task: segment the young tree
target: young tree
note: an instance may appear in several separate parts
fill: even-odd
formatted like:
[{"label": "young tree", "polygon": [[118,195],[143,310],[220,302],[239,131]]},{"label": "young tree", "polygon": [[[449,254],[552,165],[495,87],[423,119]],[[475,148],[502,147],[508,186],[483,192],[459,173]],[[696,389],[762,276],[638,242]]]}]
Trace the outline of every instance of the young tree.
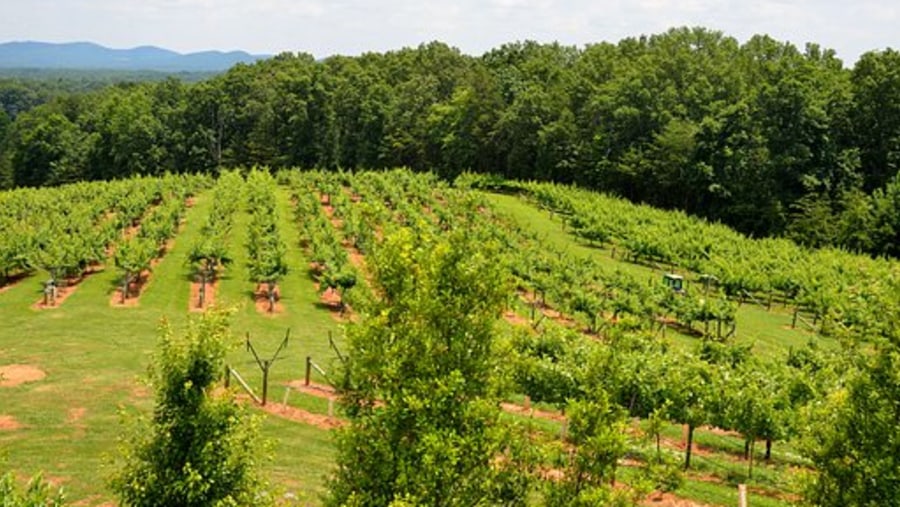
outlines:
[{"label": "young tree", "polygon": [[141,424],[137,431],[123,438],[121,449],[121,467],[111,479],[111,485],[123,506],[148,506],[169,505],[192,506],[264,505],[271,503],[256,469],[261,458],[257,422],[250,418],[229,392],[216,391],[216,384],[222,371],[229,337],[227,314],[222,311],[206,312],[199,320],[192,320],[185,336],[176,336],[165,323],[162,329],[158,352],[150,367],[150,382],[156,393],[156,405],[152,420]]},{"label": "young tree", "polygon": [[123,270],[123,276],[121,290],[121,303],[124,304],[129,295],[129,287],[132,282],[140,282],[143,271],[151,269],[152,261],[156,253],[156,247],[152,242],[144,238],[139,237],[125,240],[119,246],[115,255],[115,265]]},{"label": "young tree", "polygon": [[259,284],[264,284],[266,288],[266,294],[269,305],[268,310],[270,313],[274,311],[277,297],[276,288],[277,283],[288,273],[288,267],[284,259],[285,253],[285,246],[279,241],[273,241],[268,243],[267,247],[259,250],[259,254],[254,257],[251,253],[252,258],[249,267],[251,280]]},{"label": "young tree", "polygon": [[624,410],[609,402],[605,392],[598,389],[582,400],[570,402],[568,406],[568,431],[564,441],[572,447],[565,456],[562,480],[551,485],[547,504],[580,506],[603,505],[631,505],[627,494],[615,491],[613,487],[618,459],[624,456],[627,445]]},{"label": "young tree", "polygon": [[513,434],[500,423],[494,376],[496,365],[493,328],[507,296],[498,265],[489,257],[490,246],[473,242],[462,233],[453,233],[447,241],[417,240],[407,229],[388,236],[371,257],[378,299],[365,322],[349,330],[350,353],[343,404],[352,424],[338,438],[337,470],[331,481],[327,505],[389,506],[400,500],[412,505],[491,505],[523,503],[529,481],[520,470]]},{"label": "young tree", "polygon": [[810,424],[804,441],[804,450],[816,470],[806,490],[806,499],[810,504],[825,506],[862,505],[867,506],[897,506],[900,495],[900,425],[900,365],[900,338],[895,336],[891,344],[881,344],[874,357],[867,359],[860,372],[851,372],[845,388],[834,389],[822,402],[812,405]]},{"label": "young tree", "polygon": [[687,425],[687,439],[685,449],[685,458],[684,467],[686,471],[690,467],[692,453],[694,429],[708,422],[710,417],[709,408],[719,395],[717,388],[722,384],[716,375],[717,371],[715,365],[709,365],[693,356],[685,355],[677,368],[673,370],[671,381],[671,390],[668,398],[671,402],[669,416],[676,422]]},{"label": "young tree", "polygon": [[336,291],[340,298],[340,308],[342,315],[346,308],[345,295],[350,289],[356,286],[358,281],[356,273],[352,269],[345,265],[343,269],[333,272],[332,270],[326,269],[322,276],[321,285],[320,290],[324,291],[330,289]]},{"label": "young tree", "polygon": [[24,490],[20,489],[16,482],[16,477],[12,472],[8,472],[0,477],[0,505],[7,507],[59,507],[65,505],[65,494],[61,488],[54,491],[50,484],[44,481],[40,473],[32,477],[28,482]]},{"label": "young tree", "polygon": [[207,283],[214,283],[218,275],[219,268],[232,262],[227,250],[226,242],[221,235],[210,236],[204,237],[194,245],[188,256],[188,261],[200,280],[200,287],[197,304],[197,308],[203,308],[205,302]]}]

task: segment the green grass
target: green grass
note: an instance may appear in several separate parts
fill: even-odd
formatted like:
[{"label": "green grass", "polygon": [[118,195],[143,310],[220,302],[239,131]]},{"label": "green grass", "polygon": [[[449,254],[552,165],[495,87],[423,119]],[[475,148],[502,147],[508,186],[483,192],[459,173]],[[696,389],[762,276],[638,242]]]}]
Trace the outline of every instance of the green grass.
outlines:
[{"label": "green grass", "polygon": [[[496,208],[516,221],[519,225],[532,231],[554,248],[578,258],[590,258],[611,270],[619,270],[632,276],[636,279],[661,282],[662,275],[670,269],[662,266],[652,266],[623,261],[622,252],[590,245],[566,231],[558,216],[539,209],[517,196],[489,193],[485,195]],[[791,329],[792,309],[775,304],[770,311],[756,304],[746,303],[737,308],[737,336],[735,343],[752,343],[754,352],[766,357],[783,357],[789,348],[798,348],[813,340],[826,347],[835,347],[838,343],[833,339],[807,331],[799,325],[796,329]],[[694,347],[697,342],[696,338],[669,329],[665,335],[674,344],[689,348]]]},{"label": "green grass", "polygon": [[[738,489],[736,485],[718,483],[687,478],[676,493],[680,496],[711,505],[738,505]],[[751,490],[748,494],[748,504],[754,507],[786,507],[793,504],[788,501],[755,492]]]},{"label": "green grass", "polygon": [[[39,273],[0,293],[0,364],[28,364],[41,368],[48,376],[40,381],[0,389],[0,415],[12,416],[24,426],[19,430],[0,431],[0,471],[11,469],[24,476],[41,470],[66,488],[70,500],[92,505],[112,499],[105,483],[117,439],[123,429],[118,412],[120,406],[150,411],[152,399],[140,383],[157,341],[159,323],[165,318],[177,331],[186,325],[191,276],[185,259],[212,204],[206,195],[201,195],[187,212],[185,225],[171,250],[156,267],[137,307],[115,308],[108,303],[120,276],[113,267],[88,277],[58,309],[36,310],[31,307],[41,296],[41,283],[46,275]],[[261,385],[261,374],[242,345],[248,331],[261,356],[272,354],[289,327],[292,335],[282,359],[271,368],[270,389],[273,401],[281,401],[285,389],[279,385],[287,380],[303,378],[305,358],[309,354],[325,368],[333,356],[328,344],[328,332],[340,337],[338,322],[316,305],[317,297],[305,268],[306,262],[298,246],[298,234],[287,193],[278,191],[279,226],[289,249],[288,261],[292,269],[282,285],[284,312],[274,317],[257,313],[250,294],[254,285],[246,280],[245,211],[238,217],[231,248],[235,261],[219,288],[218,302],[238,307],[233,319],[234,347],[228,359],[258,391]],[[266,468],[273,480],[296,497],[313,501],[324,491],[324,477],[334,456],[329,432],[267,415],[263,433],[273,440],[272,461]],[[292,404],[319,405],[295,394],[291,398]],[[70,421],[70,413],[84,412],[77,421]]]}]

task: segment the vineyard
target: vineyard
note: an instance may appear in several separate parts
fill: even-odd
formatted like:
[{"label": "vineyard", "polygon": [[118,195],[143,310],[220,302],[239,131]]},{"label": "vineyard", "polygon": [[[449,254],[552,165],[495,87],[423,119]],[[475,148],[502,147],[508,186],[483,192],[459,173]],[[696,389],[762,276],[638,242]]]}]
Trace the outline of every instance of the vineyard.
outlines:
[{"label": "vineyard", "polygon": [[[752,505],[790,505],[804,494],[802,478],[817,469],[817,417],[860,369],[860,359],[897,336],[900,271],[896,262],[832,250],[808,250],[786,240],[749,238],[720,225],[566,186],[461,175],[454,183],[406,170],[360,173],[253,169],[206,176],[168,176],[0,192],[0,399],[0,461],[24,476],[40,470],[86,505],[100,505],[112,497],[103,485],[105,457],[113,451],[122,420],[151,410],[149,388],[140,382],[161,319],[182,327],[191,314],[217,306],[234,307],[235,345],[227,360],[255,397],[266,381],[263,433],[275,444],[266,471],[274,483],[303,505],[321,503],[328,473],[343,456],[332,444],[335,427],[361,428],[399,406],[399,417],[472,407],[459,416],[466,424],[482,416],[503,452],[488,439],[474,443],[480,454],[455,458],[470,467],[485,460],[501,481],[527,470],[517,485],[536,506],[598,501],[675,505],[733,505],[739,484],[748,484]],[[436,331],[421,342],[404,342],[388,331],[399,325]],[[380,376],[360,380],[348,364],[386,365]],[[250,347],[278,357],[259,371]],[[360,408],[335,407],[340,396],[354,397]],[[450,345],[458,335],[471,340],[460,350]],[[460,310],[488,320],[451,318]],[[416,385],[402,386],[407,373]],[[442,359],[455,366],[444,373]]]}]

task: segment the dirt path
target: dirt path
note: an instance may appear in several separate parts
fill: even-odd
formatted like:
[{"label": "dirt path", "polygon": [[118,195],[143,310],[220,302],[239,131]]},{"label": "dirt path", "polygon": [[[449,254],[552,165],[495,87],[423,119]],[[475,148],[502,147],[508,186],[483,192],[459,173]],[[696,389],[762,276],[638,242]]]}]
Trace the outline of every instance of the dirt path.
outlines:
[{"label": "dirt path", "polygon": [[333,387],[329,385],[312,382],[307,387],[304,380],[294,380],[287,383],[290,388],[298,392],[312,396],[327,399],[336,400],[339,396],[335,391]]},{"label": "dirt path", "polygon": [[338,418],[320,414],[316,414],[302,409],[278,403],[270,403],[265,406],[261,407],[265,412],[279,417],[329,430],[341,427],[347,425],[346,421]]}]

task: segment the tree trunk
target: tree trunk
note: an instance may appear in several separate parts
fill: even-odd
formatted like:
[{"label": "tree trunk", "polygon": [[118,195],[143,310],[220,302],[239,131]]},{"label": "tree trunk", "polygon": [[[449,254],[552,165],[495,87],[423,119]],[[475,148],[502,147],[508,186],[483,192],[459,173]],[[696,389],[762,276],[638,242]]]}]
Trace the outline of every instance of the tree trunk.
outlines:
[{"label": "tree trunk", "polygon": [[690,424],[688,426],[688,433],[686,449],[684,469],[686,470],[690,469],[690,464],[692,453],[693,438],[694,426]]},{"label": "tree trunk", "polygon": [[275,282],[268,282],[268,291],[269,309],[269,313],[273,313],[275,308]]},{"label": "tree trunk", "polygon": [[198,308],[203,308],[205,303],[206,279],[206,271],[202,269],[201,274],[201,283],[200,287],[199,294]]},{"label": "tree trunk", "polygon": [[750,440],[745,440],[744,451],[744,460],[749,459],[750,451]]},{"label": "tree trunk", "polygon": [[766,444],[765,459],[766,461],[770,461],[771,457],[772,441],[771,437],[766,439]]},{"label": "tree trunk", "polygon": [[51,288],[49,296],[50,296],[50,306],[56,306],[57,285],[58,271],[54,268],[51,272]]},{"label": "tree trunk", "polygon": [[126,271],[123,278],[123,284],[121,292],[122,293],[121,302],[124,305],[128,296],[128,288],[130,280],[130,272]]},{"label": "tree trunk", "polygon": [[750,454],[749,459],[748,478],[752,480],[753,466],[753,458],[755,443],[755,439],[753,439],[750,443]]}]

